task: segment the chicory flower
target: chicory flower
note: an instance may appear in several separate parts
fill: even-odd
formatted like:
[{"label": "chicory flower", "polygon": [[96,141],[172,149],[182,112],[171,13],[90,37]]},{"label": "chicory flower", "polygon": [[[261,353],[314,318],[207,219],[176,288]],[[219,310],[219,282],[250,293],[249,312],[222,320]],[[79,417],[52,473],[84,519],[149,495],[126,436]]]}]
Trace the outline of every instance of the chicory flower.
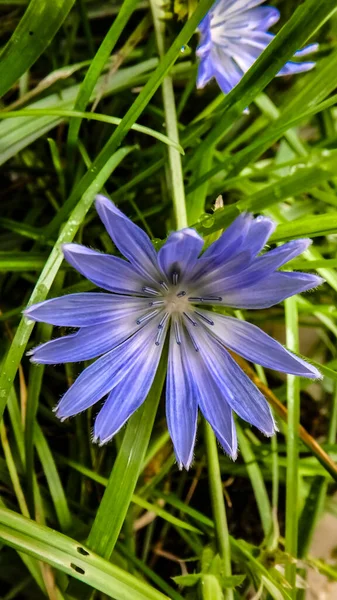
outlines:
[{"label": "chicory flower", "polygon": [[[197,53],[199,60],[197,80],[197,87],[202,88],[214,77],[223,93],[227,94],[240,80],[257,59],[275,36],[267,30],[279,20],[280,16],[278,9],[268,6],[260,6],[265,0],[217,0],[199,25],[198,29],[201,35]],[[278,74],[279,76],[295,74],[310,70],[315,66],[315,62],[296,62],[290,61],[285,64]],[[317,50],[318,44],[312,44],[295,53],[295,57],[300,58]]]},{"label": "chicory flower", "polygon": [[154,378],[166,338],[169,342],[166,400],[167,421],[179,467],[189,467],[192,461],[199,409],[211,425],[223,449],[234,459],[237,454],[237,440],[233,412],[269,436],[275,432],[275,424],[268,404],[263,395],[240,368],[228,350],[265,367],[314,379],[321,377],[316,368],[292,353],[256,326],[225,313],[226,307],[249,309],[268,308],[295,294],[317,287],[323,281],[316,275],[298,272],[279,272],[279,268],[305,250],[311,242],[307,239],[295,240],[260,254],[276,225],[270,218],[241,214],[214,243],[201,254],[204,241],[194,229],[188,228],[172,233],[157,253],[148,236],[105,197],[97,196],[96,209],[115,245],[126,259],[104,254],[75,243],[64,244],[62,249],[66,260],[86,278],[105,291],[71,294],[41,302],[26,309],[25,314],[29,319],[54,325],[78,328],[77,332],[45,343],[31,351],[31,360],[36,363],[51,364],[97,359],[82,372],[57,405],[56,413],[62,420],[77,414],[107,397],[96,418],[94,428],[94,440],[102,444],[110,440],[145,400]]}]

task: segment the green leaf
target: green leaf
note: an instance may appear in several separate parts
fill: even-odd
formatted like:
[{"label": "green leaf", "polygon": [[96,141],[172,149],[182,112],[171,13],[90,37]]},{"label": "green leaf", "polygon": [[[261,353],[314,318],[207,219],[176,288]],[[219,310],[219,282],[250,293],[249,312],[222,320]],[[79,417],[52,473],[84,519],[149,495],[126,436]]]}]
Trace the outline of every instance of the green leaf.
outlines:
[{"label": "green leaf", "polygon": [[254,493],[265,537],[271,534],[273,524],[271,507],[268,495],[262,474],[254,453],[252,446],[240,425],[236,422],[240,450],[241,450]]},{"label": "green leaf", "polygon": [[168,600],[168,598],[147,584],[93,553],[78,542],[45,526],[40,525],[31,520],[21,516],[14,512],[0,507],[0,540],[14,548],[49,564],[94,588],[107,594],[116,600],[164,600]]},{"label": "green leaf", "polygon": [[[92,120],[106,123],[114,125],[119,125],[122,119],[102,114],[93,113],[74,110],[50,109],[24,109],[17,111],[0,113],[0,119],[17,118],[30,117],[41,118],[47,116],[52,116],[70,118],[80,117],[88,120]],[[184,151],[180,144],[171,139],[165,135],[150,128],[145,126],[135,124],[130,127],[135,131],[146,134],[176,149],[183,155]]]},{"label": "green leaf", "polygon": [[[67,222],[62,229],[55,245],[48,259],[30,298],[30,304],[42,301],[46,297],[60,267],[63,257],[61,250],[61,244],[72,241],[92,203],[96,194],[100,191],[106,180],[123,159],[127,155],[133,150],[132,146],[120,149],[114,154],[107,158],[107,161],[99,172],[92,171],[91,185],[87,187],[80,200],[73,210]],[[31,333],[34,323],[23,318],[19,325],[7,356],[3,364],[0,379],[0,419],[3,413],[11,386]]]},{"label": "green leaf", "polygon": [[9,41],[3,50],[0,56],[0,97],[2,97],[21,76],[31,67],[46,48],[53,38],[65,19],[76,0],[31,0],[28,7]]},{"label": "green leaf", "polygon": [[[101,44],[92,61],[84,80],[81,85],[74,107],[75,111],[85,111],[90,99],[92,93],[99,77],[124,28],[138,3],[138,0],[124,0],[109,30]],[[75,146],[80,128],[82,117],[71,122],[68,133],[68,142],[69,146]]]},{"label": "green leaf", "polygon": [[129,420],[120,449],[109,479],[108,484],[98,510],[88,538],[88,544],[95,552],[109,559],[117,540],[130,504],[132,500],[132,496],[139,476],[151,434],[155,416],[165,379],[167,366],[167,356],[165,348],[151,389],[144,403]]},{"label": "green leaf", "polygon": [[[37,120],[35,116],[12,118],[0,123],[0,165],[4,163],[15,155],[20,151],[61,123],[64,119],[60,117],[48,115],[41,117]],[[112,75],[107,74],[100,77],[92,94],[91,100],[95,99],[104,85],[104,97],[114,94],[139,83],[141,77],[153,69],[158,63],[157,59],[151,59],[120,70]],[[25,107],[30,110],[42,110],[47,109],[54,110],[72,110],[79,89],[79,85],[73,85],[59,92],[51,94]]]},{"label": "green leaf", "polygon": [[285,241],[305,237],[315,237],[333,234],[337,232],[337,212],[310,216],[302,219],[298,219],[290,223],[278,225],[276,230],[270,238],[271,242]]},{"label": "green leaf", "polygon": [[173,581],[178,585],[180,585],[186,587],[192,587],[199,583],[199,582],[203,576],[203,573],[196,573],[198,574],[193,574],[183,575],[172,577]]}]

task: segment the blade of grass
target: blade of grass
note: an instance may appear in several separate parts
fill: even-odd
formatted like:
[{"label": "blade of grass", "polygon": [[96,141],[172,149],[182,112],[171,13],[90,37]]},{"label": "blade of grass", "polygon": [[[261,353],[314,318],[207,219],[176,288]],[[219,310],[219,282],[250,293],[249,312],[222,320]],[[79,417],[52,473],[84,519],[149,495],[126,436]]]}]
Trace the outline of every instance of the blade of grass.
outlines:
[{"label": "blade of grass", "polygon": [[[86,119],[115,125],[119,125],[123,119],[102,114],[84,112],[73,110],[51,109],[20,109],[22,110],[10,112],[0,113],[0,120],[10,118],[25,117],[30,116],[40,118],[47,116],[58,116],[72,119],[79,117]],[[184,154],[184,151],[179,142],[152,129],[135,123],[130,127],[135,131],[148,135],[176,149],[179,153]]]},{"label": "blade of grass", "polygon": [[271,534],[273,525],[271,508],[264,480],[251,445],[243,430],[237,422],[236,427],[238,435],[239,445],[254,492],[255,497],[264,534],[266,538]]},{"label": "blade of grass", "polygon": [[[31,304],[45,299],[57,273],[63,259],[61,251],[61,244],[72,241],[92,203],[96,194],[100,191],[106,180],[121,161],[134,148],[122,148],[110,157],[98,175],[94,169],[91,185],[86,190],[77,205],[73,210],[67,222],[62,229],[57,241],[43,270],[34,289],[29,302]],[[26,347],[31,332],[35,324],[23,318],[20,323],[4,363],[0,377],[0,418],[1,418],[20,362]]]},{"label": "blade of grass", "polygon": [[55,567],[92,587],[105,593],[118,600],[169,600],[163,594],[120,568],[94,554],[74,540],[47,527],[38,524],[7,509],[0,508],[0,540],[12,547],[26,553]]},{"label": "blade of grass", "polygon": [[[171,190],[176,224],[176,229],[182,229],[187,227],[187,217],[184,186],[183,171],[180,155],[173,146],[168,148]],[[162,96],[164,108],[166,128],[169,137],[179,146],[179,137],[177,117],[174,92],[172,79],[169,75],[164,78],[162,85]],[[164,14],[164,5],[162,0],[150,0],[155,30],[158,52],[161,60],[165,54],[165,22],[163,18]]]},{"label": "blade of grass", "polygon": [[[298,469],[299,449],[300,401],[300,382],[299,377],[292,375],[287,375],[287,406],[288,410],[287,445],[286,499],[285,549],[292,559],[297,559],[298,539],[298,499],[299,477]],[[298,320],[297,303],[295,296],[285,300],[286,338],[286,344],[288,349],[295,352],[299,352]],[[286,577],[292,589],[291,596],[295,600],[297,595],[296,586],[296,563],[292,561],[286,562],[285,571]]]},{"label": "blade of grass", "polygon": [[[231,556],[230,543],[227,520],[221,476],[216,439],[212,429],[208,422],[204,420],[204,425],[209,481],[211,501],[214,520],[217,543],[219,554],[222,561],[224,577],[231,577],[232,573],[231,566]],[[226,600],[234,600],[233,589],[225,589],[224,594]]]},{"label": "blade of grass", "polygon": [[2,97],[21,76],[34,64],[37,59],[43,52],[51,41],[60,27],[74,4],[75,0],[54,0],[51,2],[48,0],[31,0],[23,16],[13,34],[3,50],[0,57],[0,97]]},{"label": "blade of grass", "polygon": [[98,554],[106,558],[110,558],[126,516],[145,456],[151,434],[157,408],[164,383],[166,372],[166,351],[164,350],[153,385],[145,402],[129,420],[119,452],[114,464],[105,492],[101,501],[87,541],[89,547]]},{"label": "blade of grass", "polygon": [[[138,0],[124,0],[119,10],[117,15],[104,39],[94,57],[79,90],[74,107],[75,111],[84,112],[90,100],[91,95],[101,73],[123,30],[135,9],[136,5],[138,4]],[[72,121],[69,128],[67,141],[68,147],[73,149],[76,146],[82,118],[80,114],[80,118]]]}]

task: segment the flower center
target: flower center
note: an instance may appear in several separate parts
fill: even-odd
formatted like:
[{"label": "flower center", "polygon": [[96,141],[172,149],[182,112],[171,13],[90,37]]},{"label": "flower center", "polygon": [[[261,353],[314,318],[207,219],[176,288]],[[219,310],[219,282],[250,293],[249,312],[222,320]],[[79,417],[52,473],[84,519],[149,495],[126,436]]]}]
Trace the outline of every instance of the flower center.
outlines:
[{"label": "flower center", "polygon": [[169,315],[176,314],[183,314],[189,308],[190,304],[186,291],[184,290],[177,292],[176,289],[169,289],[168,293],[164,297],[164,304],[165,308]]}]

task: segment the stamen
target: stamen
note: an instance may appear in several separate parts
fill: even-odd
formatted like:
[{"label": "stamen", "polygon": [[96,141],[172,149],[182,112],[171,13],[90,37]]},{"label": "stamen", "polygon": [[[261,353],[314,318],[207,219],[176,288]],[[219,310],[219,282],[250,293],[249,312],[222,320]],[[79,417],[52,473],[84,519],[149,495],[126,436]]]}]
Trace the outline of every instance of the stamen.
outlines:
[{"label": "stamen", "polygon": [[169,313],[165,313],[164,317],[161,320],[158,326],[158,329],[163,329],[166,322],[169,317]]},{"label": "stamen", "polygon": [[165,313],[164,317],[161,320],[158,326],[157,330],[157,334],[155,340],[155,345],[159,346],[160,344],[160,342],[164,332],[164,326],[169,317],[169,313]]},{"label": "stamen", "polygon": [[201,302],[201,303],[205,302],[222,301],[222,297],[216,297],[207,296],[203,297],[189,297],[188,300],[192,302]]},{"label": "stamen", "polygon": [[156,296],[160,296],[161,295],[160,292],[152,288],[146,286],[142,288],[142,291],[149,294]]},{"label": "stamen", "polygon": [[178,321],[174,321],[174,328],[176,343],[179,345],[181,345],[181,336],[180,325]]},{"label": "stamen", "polygon": [[172,275],[172,281],[173,285],[177,285],[178,284],[179,276],[178,272],[173,272]]},{"label": "stamen", "polygon": [[214,325],[214,321],[209,318],[205,315],[201,313],[198,311],[194,311],[195,313],[196,314],[206,322],[211,325]]},{"label": "stamen", "polygon": [[189,315],[185,312],[183,312],[183,315],[191,322],[193,326],[197,326],[197,322]]},{"label": "stamen", "polygon": [[158,346],[160,345],[160,342],[164,332],[163,328],[158,328],[157,333],[155,340],[155,345]]},{"label": "stamen", "polygon": [[189,335],[192,342],[194,348],[196,352],[199,352],[199,348],[194,338],[194,337],[188,329],[188,331]]},{"label": "stamen", "polygon": [[136,323],[139,325],[151,319],[158,314],[159,311],[158,310],[154,310],[141,317],[138,319],[137,319]]},{"label": "stamen", "polygon": [[176,294],[178,298],[179,297],[183,297],[186,296],[186,292],[184,291],[182,291]]},{"label": "stamen", "polygon": [[165,281],[160,281],[159,283],[161,287],[167,291],[168,291],[169,288],[168,287]]},{"label": "stamen", "polygon": [[156,300],[158,301],[153,301],[149,302],[149,306],[157,306],[165,304],[165,301],[163,300]]}]

